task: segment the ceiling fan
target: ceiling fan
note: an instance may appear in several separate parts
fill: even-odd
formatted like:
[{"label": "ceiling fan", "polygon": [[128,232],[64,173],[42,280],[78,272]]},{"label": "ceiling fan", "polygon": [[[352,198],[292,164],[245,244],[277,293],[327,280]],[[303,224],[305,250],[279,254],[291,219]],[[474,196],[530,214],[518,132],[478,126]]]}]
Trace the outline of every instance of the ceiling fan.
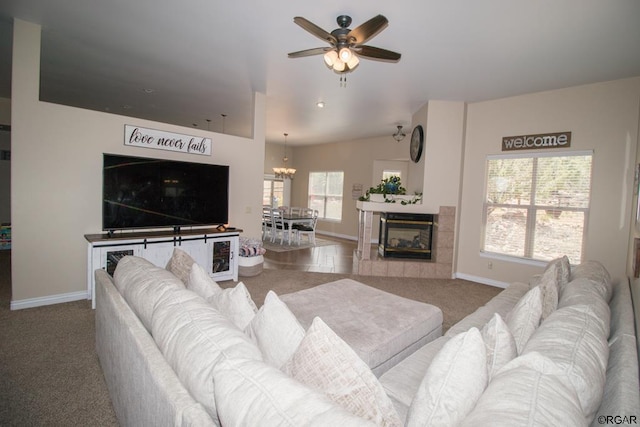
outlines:
[{"label": "ceiling fan", "polygon": [[388,50],[370,46],[364,44],[388,26],[388,21],[386,17],[378,15],[352,30],[348,28],[352,21],[351,16],[341,15],[337,17],[338,28],[329,33],[306,19],[302,17],[295,17],[294,22],[305,30],[324,41],[329,43],[330,47],[322,47],[293,52],[288,54],[288,58],[297,58],[315,55],[324,54],[324,60],[326,65],[338,74],[344,74],[352,71],[359,65],[359,58],[363,58],[388,62],[398,62],[402,54]]}]

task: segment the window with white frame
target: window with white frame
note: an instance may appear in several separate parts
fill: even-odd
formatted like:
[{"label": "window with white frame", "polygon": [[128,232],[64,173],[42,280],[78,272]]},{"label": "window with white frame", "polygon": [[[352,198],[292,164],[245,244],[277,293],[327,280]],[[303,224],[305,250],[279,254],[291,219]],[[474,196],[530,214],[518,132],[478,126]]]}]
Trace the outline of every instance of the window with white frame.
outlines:
[{"label": "window with white frame", "polygon": [[309,176],[308,197],[308,207],[319,211],[319,218],[330,220],[340,221],[342,213],[343,190],[344,172],[340,171],[329,171],[327,172],[310,172]]},{"label": "window with white frame", "polygon": [[284,199],[284,184],[281,179],[269,178],[265,177],[263,184],[263,205],[268,205],[274,207],[278,207],[283,205]]},{"label": "window with white frame", "polygon": [[486,176],[482,252],[546,261],[566,255],[573,265],[582,262],[589,211],[593,153],[583,151],[559,154],[544,153],[540,154],[488,156]]}]

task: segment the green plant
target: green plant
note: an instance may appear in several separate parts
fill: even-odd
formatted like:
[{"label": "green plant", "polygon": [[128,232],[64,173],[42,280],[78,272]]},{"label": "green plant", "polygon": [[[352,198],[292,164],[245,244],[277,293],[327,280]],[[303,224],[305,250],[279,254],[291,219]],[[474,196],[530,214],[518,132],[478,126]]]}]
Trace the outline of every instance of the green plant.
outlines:
[{"label": "green plant", "polygon": [[[396,203],[396,198],[392,197],[395,195],[406,195],[406,188],[402,186],[401,179],[399,176],[392,176],[381,180],[381,181],[377,186],[369,188],[364,195],[359,198],[360,201],[370,201],[370,194],[383,194],[385,203]],[[400,203],[404,205],[410,204],[414,204],[420,201],[422,197],[422,193],[415,193],[411,200],[400,200]]]}]

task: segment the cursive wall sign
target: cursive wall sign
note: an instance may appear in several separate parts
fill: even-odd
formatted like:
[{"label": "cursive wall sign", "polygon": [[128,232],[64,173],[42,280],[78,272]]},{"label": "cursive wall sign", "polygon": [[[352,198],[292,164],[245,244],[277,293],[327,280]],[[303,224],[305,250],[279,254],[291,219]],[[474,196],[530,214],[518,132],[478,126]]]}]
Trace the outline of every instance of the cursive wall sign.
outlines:
[{"label": "cursive wall sign", "polygon": [[570,147],[571,143],[571,132],[557,132],[559,133],[537,134],[533,135],[511,136],[502,138],[502,151],[530,149],[563,148]]},{"label": "cursive wall sign", "polygon": [[212,143],[210,138],[204,138],[150,129],[138,127],[130,125],[125,125],[125,131],[124,144],[128,146],[132,146],[156,149],[202,155],[211,155],[211,147]]}]

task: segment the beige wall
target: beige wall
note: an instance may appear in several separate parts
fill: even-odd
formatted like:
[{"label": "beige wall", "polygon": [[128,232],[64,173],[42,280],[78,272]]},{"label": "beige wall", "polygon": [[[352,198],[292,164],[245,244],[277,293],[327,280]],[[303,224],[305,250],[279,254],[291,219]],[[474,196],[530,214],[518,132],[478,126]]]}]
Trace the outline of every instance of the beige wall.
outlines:
[{"label": "beige wall", "polygon": [[[487,282],[506,283],[523,279],[541,271],[541,265],[533,263],[523,263],[483,257],[480,253],[486,155],[501,153],[501,138],[505,136],[564,131],[572,131],[571,150],[594,150],[591,205],[584,258],[600,260],[614,277],[620,277],[626,274],[631,215],[634,211],[633,200],[634,169],[638,137],[640,78],[629,79],[538,93],[491,101],[469,104],[467,114],[460,224],[458,245],[457,272],[460,276]],[[488,269],[489,260],[494,268]]]},{"label": "beige wall", "polygon": [[[0,161],[0,223],[6,223],[11,222],[10,207],[10,169],[11,161]],[[0,124],[10,125],[11,121],[11,113],[10,100],[6,98],[0,98]],[[0,150],[11,150],[11,132],[0,131]]]},{"label": "beige wall", "polygon": [[[84,234],[101,232],[102,153],[107,152],[230,165],[230,201],[229,215],[231,225],[244,229],[244,235],[260,236],[261,196],[264,159],[265,96],[256,93],[254,132],[253,139],[237,137],[42,102],[38,100],[39,77],[40,27],[17,19],[14,24],[12,99],[12,217],[13,221],[12,282],[13,288],[12,305],[49,303],[38,300],[62,295],[61,299],[77,299],[86,294],[87,255]],[[124,124],[132,124],[151,128],[212,138],[212,156],[208,157],[123,146]]]}]

